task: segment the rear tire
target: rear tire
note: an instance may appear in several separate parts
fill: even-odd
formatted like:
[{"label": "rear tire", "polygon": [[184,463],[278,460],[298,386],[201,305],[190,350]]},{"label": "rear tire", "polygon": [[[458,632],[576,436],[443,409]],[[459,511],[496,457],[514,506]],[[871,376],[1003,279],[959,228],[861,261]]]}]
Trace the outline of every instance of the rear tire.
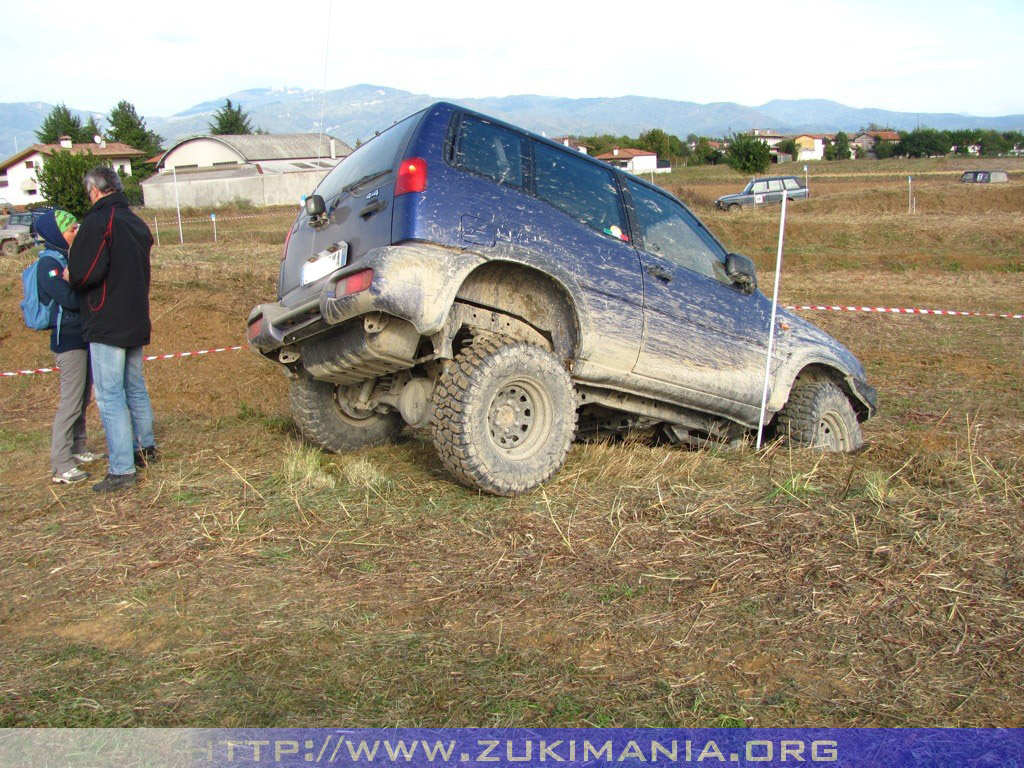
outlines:
[{"label": "rear tire", "polygon": [[404,424],[399,413],[391,411],[383,414],[375,411],[370,412],[363,418],[354,417],[342,409],[337,398],[337,386],[302,375],[292,381],[290,387],[290,402],[294,420],[305,438],[320,447],[335,453],[349,452],[362,448],[382,444],[393,440]]},{"label": "rear tire", "polygon": [[480,337],[460,352],[442,375],[433,393],[432,437],[442,463],[461,484],[495,495],[514,496],[531,491],[552,477],[563,466],[576,431],[577,409],[575,390],[567,370],[555,355],[539,346],[497,337]]},{"label": "rear tire", "polygon": [[798,378],[790,393],[789,399],[777,417],[778,435],[787,438],[796,444],[828,452],[853,452],[864,446],[864,438],[855,412],[848,398],[833,381],[823,378]]}]

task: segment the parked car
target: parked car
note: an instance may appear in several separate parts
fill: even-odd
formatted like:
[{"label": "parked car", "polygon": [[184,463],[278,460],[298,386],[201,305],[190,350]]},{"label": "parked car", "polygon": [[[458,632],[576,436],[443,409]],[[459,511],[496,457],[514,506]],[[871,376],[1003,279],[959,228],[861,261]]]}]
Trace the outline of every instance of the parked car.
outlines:
[{"label": "parked car", "polygon": [[0,228],[0,249],[5,257],[14,257],[23,249],[31,247],[35,243],[30,232],[30,224],[25,224],[19,220],[15,222],[15,218],[26,214],[14,214]]},{"label": "parked car", "polygon": [[1009,177],[1006,171],[968,171],[964,173],[960,179],[961,183],[999,183],[1008,181]]},{"label": "parked car", "polygon": [[6,226],[23,228],[30,236],[35,244],[40,244],[42,239],[35,230],[35,223],[38,218],[42,216],[45,210],[52,210],[50,209],[38,209],[28,212],[10,214]]},{"label": "parked car", "polygon": [[752,179],[745,187],[741,193],[722,196],[716,200],[716,205],[720,210],[734,211],[744,207],[775,203],[781,203],[784,193],[791,200],[804,199],[809,197],[809,192],[802,181],[797,177],[791,176]]},{"label": "parked car", "polygon": [[[576,434],[651,428],[690,446],[743,440],[758,425],[769,330],[770,302],[758,289],[753,261],[729,251],[680,201],[651,183],[520,128],[448,103],[438,103],[401,121],[362,146],[328,174],[308,199],[286,237],[276,301],[255,306],[248,319],[247,338],[257,353],[280,365],[289,378],[293,418],[307,439],[329,451],[346,451],[391,440],[404,425],[428,428],[442,463],[462,484],[493,494],[515,495],[535,488],[559,471]],[[767,410],[774,430],[804,445],[849,452],[863,444],[860,423],[875,413],[875,394],[861,365],[845,347],[806,320],[781,311]]]}]

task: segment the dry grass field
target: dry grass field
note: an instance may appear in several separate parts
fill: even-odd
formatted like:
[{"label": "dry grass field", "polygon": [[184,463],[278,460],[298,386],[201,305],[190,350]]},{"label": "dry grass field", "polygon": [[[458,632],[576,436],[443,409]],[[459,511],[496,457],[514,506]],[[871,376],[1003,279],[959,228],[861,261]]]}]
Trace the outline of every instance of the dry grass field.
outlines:
[{"label": "dry grass field", "polygon": [[[880,392],[880,416],[865,427],[870,447],[858,456],[823,456],[787,448],[689,451],[635,440],[574,446],[565,469],[539,492],[513,500],[479,496],[450,481],[424,435],[408,431],[400,443],[345,456],[322,454],[299,441],[288,413],[284,376],[246,351],[148,364],[162,457],[134,491],[112,498],[48,483],[48,438],[58,389],[55,375],[0,379],[0,726],[293,726],[297,725],[662,726],[905,725],[1024,726],[1024,369],[1024,321],[982,318],[818,313],[811,318],[853,348]],[[1006,162],[1015,180],[993,188],[958,185],[957,162],[812,164],[812,199],[791,206],[781,298],[787,303],[847,303],[1021,312],[1024,295],[1024,167]],[[169,244],[169,224],[154,255],[152,352],[173,352],[239,343],[249,307],[273,295],[281,245],[292,211],[234,221],[222,210],[214,245],[208,221],[185,225],[186,245]],[[729,169],[683,169],[664,179],[732,248],[752,255],[770,287],[779,209],[720,213],[712,202],[744,181]],[[51,364],[45,336],[22,327],[17,306],[23,256],[0,262],[0,371]],[[916,183],[918,213],[906,215],[906,172],[924,173]],[[103,449],[95,407],[89,412],[93,448]]]}]

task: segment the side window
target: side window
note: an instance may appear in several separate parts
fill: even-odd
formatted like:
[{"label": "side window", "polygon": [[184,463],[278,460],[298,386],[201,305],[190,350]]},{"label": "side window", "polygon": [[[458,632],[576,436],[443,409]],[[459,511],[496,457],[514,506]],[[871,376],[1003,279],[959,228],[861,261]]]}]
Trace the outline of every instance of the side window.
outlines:
[{"label": "side window", "polygon": [[799,184],[795,179],[791,178],[785,178],[784,181],[784,186],[786,190],[796,190],[800,188]]},{"label": "side window", "polygon": [[725,255],[721,248],[704,230],[686,209],[666,196],[627,180],[627,187],[631,195],[643,238],[644,250],[706,276],[727,284],[731,282],[726,276],[724,266]]},{"label": "side window", "polygon": [[535,181],[535,192],[537,197],[553,205],[584,224],[616,239],[627,241],[625,218],[618,187],[612,172],[567,152],[534,141]]},{"label": "side window", "polygon": [[454,160],[455,165],[490,179],[499,184],[516,187],[523,187],[523,170],[522,153],[523,139],[517,134],[495,125],[488,123],[466,115],[462,120],[457,141]]},{"label": "side window", "polygon": [[768,192],[778,192],[783,190],[783,184],[781,180],[772,180],[768,182]]},{"label": "side window", "polygon": [[768,188],[767,182],[763,181],[759,181],[754,184],[751,189],[751,194],[763,194],[767,192]]}]

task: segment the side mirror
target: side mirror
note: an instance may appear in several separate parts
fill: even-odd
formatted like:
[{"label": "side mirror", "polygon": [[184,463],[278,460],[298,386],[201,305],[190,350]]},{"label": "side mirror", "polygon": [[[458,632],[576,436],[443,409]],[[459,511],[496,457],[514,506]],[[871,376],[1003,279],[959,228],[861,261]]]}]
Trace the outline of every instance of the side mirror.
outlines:
[{"label": "side mirror", "polygon": [[325,201],[322,196],[314,194],[306,198],[304,205],[305,211],[310,216],[310,224],[315,228],[319,227],[327,222]]},{"label": "side mirror", "polygon": [[753,294],[757,288],[756,268],[752,260],[742,254],[730,253],[727,257],[725,267],[727,276],[746,294]]}]

